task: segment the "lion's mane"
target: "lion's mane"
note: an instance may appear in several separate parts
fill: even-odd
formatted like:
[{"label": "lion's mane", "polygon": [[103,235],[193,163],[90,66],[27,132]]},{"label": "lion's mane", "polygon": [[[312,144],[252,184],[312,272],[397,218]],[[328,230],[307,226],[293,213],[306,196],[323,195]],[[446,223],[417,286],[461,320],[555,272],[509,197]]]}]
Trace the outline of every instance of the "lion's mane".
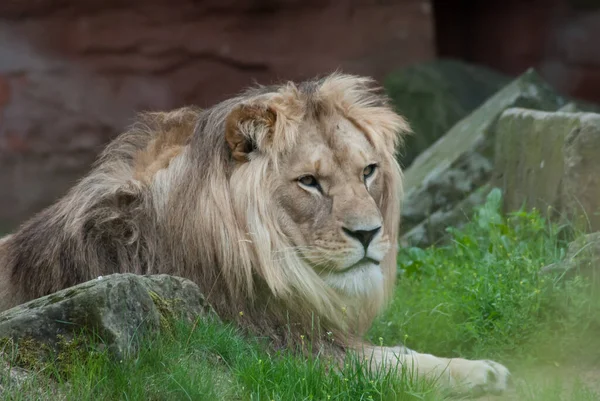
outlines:
[{"label": "lion's mane", "polygon": [[[403,178],[394,153],[403,132],[409,131],[405,121],[391,110],[385,97],[374,90],[369,79],[341,74],[335,74],[303,83],[252,88],[209,109],[184,108],[165,113],[143,113],[136,123],[107,146],[90,172],[61,199],[29,220],[0,244],[0,310],[103,275],[120,272],[143,274],[165,273],[188,278],[197,283],[222,319],[235,322],[253,334],[269,337],[277,346],[297,345],[302,339],[343,346],[356,334],[368,329],[382,302],[362,302],[357,306],[335,294],[296,252],[278,225],[269,183],[278,166],[278,157],[303,139],[298,127],[305,113],[340,113],[362,128],[385,158],[382,168],[386,185],[381,210],[390,237],[396,240]],[[269,150],[262,158],[235,168],[235,153],[224,138],[230,123],[245,127],[257,144]],[[241,107],[257,103],[267,105],[272,121],[234,120]],[[396,250],[392,248],[382,264],[386,281],[385,294],[373,294],[374,298],[388,298],[393,286],[396,269]]]}]

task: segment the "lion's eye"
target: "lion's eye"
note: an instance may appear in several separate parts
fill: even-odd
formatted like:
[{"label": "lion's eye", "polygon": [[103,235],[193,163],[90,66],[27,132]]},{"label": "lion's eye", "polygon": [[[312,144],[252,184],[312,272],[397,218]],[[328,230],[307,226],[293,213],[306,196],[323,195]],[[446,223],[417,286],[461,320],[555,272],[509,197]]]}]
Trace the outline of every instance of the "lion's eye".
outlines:
[{"label": "lion's eye", "polygon": [[365,169],[363,171],[363,175],[365,180],[369,178],[373,175],[376,170],[377,166],[376,164],[372,164],[365,167]]},{"label": "lion's eye", "polygon": [[311,187],[315,188],[320,189],[320,186],[318,181],[314,176],[310,175],[306,175],[299,178],[298,177],[298,182],[302,185],[307,187]]}]

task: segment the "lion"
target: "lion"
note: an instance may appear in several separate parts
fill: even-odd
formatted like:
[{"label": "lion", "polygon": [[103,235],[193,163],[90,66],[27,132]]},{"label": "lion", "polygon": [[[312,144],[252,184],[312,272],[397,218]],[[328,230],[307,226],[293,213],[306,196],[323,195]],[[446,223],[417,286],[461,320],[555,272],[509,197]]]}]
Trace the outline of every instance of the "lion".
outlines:
[{"label": "lion", "polygon": [[394,288],[403,177],[395,155],[410,127],[371,78],[337,73],[299,83],[288,82],[270,86],[256,85],[208,109],[186,107],[167,112],[142,112],[134,124],[105,147],[90,171],[63,198],[30,219],[0,243],[0,311],[106,274],[127,272],[143,275],[163,273],[188,278],[197,284],[222,320],[234,323],[250,334],[268,338],[273,346],[295,350],[309,340],[314,348],[340,359],[354,354],[379,369],[396,364],[413,369],[419,377],[433,377],[452,391],[500,393],[507,388],[510,372],[501,364],[486,360],[449,359],[416,352],[401,345],[394,347],[375,346],[361,339],[390,297]]}]

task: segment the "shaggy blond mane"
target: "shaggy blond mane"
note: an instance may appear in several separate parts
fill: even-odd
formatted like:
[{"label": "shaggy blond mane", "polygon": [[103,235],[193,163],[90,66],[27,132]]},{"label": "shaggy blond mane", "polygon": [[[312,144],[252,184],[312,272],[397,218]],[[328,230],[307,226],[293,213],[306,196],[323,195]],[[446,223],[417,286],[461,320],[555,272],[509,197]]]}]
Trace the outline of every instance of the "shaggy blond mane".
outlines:
[{"label": "shaggy blond mane", "polygon": [[[13,235],[5,240],[0,251],[0,268],[10,284],[0,292],[0,306],[4,309],[102,275],[117,272],[144,274],[165,273],[189,278],[199,285],[222,318],[235,321],[255,334],[267,335],[280,345],[296,344],[301,336],[338,341],[341,345],[367,328],[391,292],[395,275],[395,250],[391,251],[382,264],[386,282],[385,294],[372,294],[373,300],[357,303],[336,294],[297,253],[279,225],[272,203],[271,177],[279,166],[279,158],[304,139],[298,128],[308,113],[325,116],[342,115],[361,129],[378,152],[386,156],[382,168],[385,179],[382,213],[392,239],[397,237],[402,186],[401,172],[394,156],[402,132],[409,131],[405,121],[388,107],[384,97],[375,93],[369,79],[335,73],[323,79],[296,84],[254,88],[206,110],[185,108],[166,113],[143,113],[133,126],[107,146],[94,167],[65,197],[27,222]],[[248,163],[234,164],[243,159],[248,140],[263,151]]]}]

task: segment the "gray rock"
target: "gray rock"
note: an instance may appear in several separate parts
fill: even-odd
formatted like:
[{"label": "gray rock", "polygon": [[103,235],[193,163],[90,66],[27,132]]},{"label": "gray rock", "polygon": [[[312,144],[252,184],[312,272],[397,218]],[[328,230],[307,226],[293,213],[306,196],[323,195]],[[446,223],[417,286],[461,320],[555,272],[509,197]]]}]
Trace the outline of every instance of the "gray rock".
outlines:
[{"label": "gray rock", "polygon": [[587,102],[577,99],[572,99],[572,103],[574,103],[577,110],[575,111],[587,112],[596,113],[600,113],[600,104]]},{"label": "gray rock", "polygon": [[37,372],[29,371],[18,366],[14,366],[9,362],[11,355],[4,355],[9,352],[5,350],[4,352],[0,351],[0,399],[5,400],[11,400],[15,399],[24,400],[38,400],[51,399],[55,401],[67,400],[66,396],[57,389],[56,383],[49,378]]},{"label": "gray rock", "polygon": [[[476,189],[487,183],[491,178],[493,169],[494,137],[497,120],[505,109],[513,107],[524,107],[543,110],[555,110],[565,105],[565,100],[554,92],[533,70],[529,70],[497,93],[467,117],[458,123],[445,135],[418,157],[405,172],[405,197],[402,214],[402,232],[406,234],[439,211],[446,212],[455,208]],[[444,220],[438,222],[437,226],[444,229]]]},{"label": "gray rock", "polygon": [[524,206],[528,209],[536,208],[549,217],[558,217],[584,231],[591,232],[600,230],[600,114],[587,113],[546,112],[517,108],[505,111],[499,119],[496,140],[494,184],[504,190],[504,211],[514,211]]},{"label": "gray rock", "polygon": [[551,113],[519,108],[513,108],[505,111],[499,120],[498,124],[495,149],[495,163],[494,182],[503,190],[505,210],[517,210],[526,203],[530,207],[546,212],[549,206],[558,205],[560,199],[561,183],[564,167],[563,147],[565,138],[568,133],[579,125],[577,114],[560,112]]},{"label": "gray rock", "polygon": [[407,118],[414,133],[406,139],[400,160],[404,166],[409,166],[415,158],[449,130],[455,124],[470,113],[503,87],[510,82],[510,78],[482,66],[468,64],[460,61],[440,59],[413,65],[390,74],[384,79],[384,86],[398,112]]},{"label": "gray rock", "polygon": [[569,132],[565,139],[564,154],[564,170],[562,191],[561,195],[562,216],[581,229],[589,232],[600,231],[600,114],[582,113],[578,118],[579,126]]},{"label": "gray rock", "polygon": [[475,190],[453,207],[448,209],[440,208],[427,218],[408,232],[402,236],[400,242],[402,246],[410,246],[425,247],[445,240],[450,236],[446,228],[451,227],[460,228],[472,217],[477,207],[485,203],[485,199],[491,190],[490,184],[485,184]]},{"label": "gray rock", "polygon": [[571,112],[583,112],[600,113],[600,105],[594,103],[590,103],[578,100],[571,99],[569,102],[556,111]]},{"label": "gray rock", "polygon": [[581,111],[578,106],[575,102],[570,102],[565,105],[557,110],[557,111],[562,112],[569,112],[571,113],[576,112],[580,112]]},{"label": "gray rock", "polygon": [[24,382],[28,380],[30,375],[27,371],[19,367],[13,367],[4,359],[9,359],[9,357],[4,355],[4,352],[0,352],[0,396],[22,386]]},{"label": "gray rock", "polygon": [[541,269],[541,274],[561,274],[563,278],[571,278],[575,275],[582,275],[596,284],[600,283],[600,231],[582,236],[569,244],[568,250],[566,256],[563,261],[546,266]]},{"label": "gray rock", "polygon": [[479,187],[489,181],[493,166],[491,159],[477,152],[463,154],[451,168],[438,175],[432,176],[427,185],[412,191],[408,191],[402,211],[402,227],[404,231],[422,224],[437,212],[446,212],[452,209]]},{"label": "gray rock", "polygon": [[130,274],[116,274],[92,280],[18,306],[0,314],[0,339],[8,339],[38,344],[40,349],[47,347],[55,349],[65,342],[71,341],[80,334],[99,336],[105,345],[116,357],[121,358],[128,353],[135,350],[139,339],[146,334],[155,332],[169,325],[173,318],[182,318],[191,321],[199,317],[216,316],[196,285],[187,279],[165,275],[141,276]]}]

